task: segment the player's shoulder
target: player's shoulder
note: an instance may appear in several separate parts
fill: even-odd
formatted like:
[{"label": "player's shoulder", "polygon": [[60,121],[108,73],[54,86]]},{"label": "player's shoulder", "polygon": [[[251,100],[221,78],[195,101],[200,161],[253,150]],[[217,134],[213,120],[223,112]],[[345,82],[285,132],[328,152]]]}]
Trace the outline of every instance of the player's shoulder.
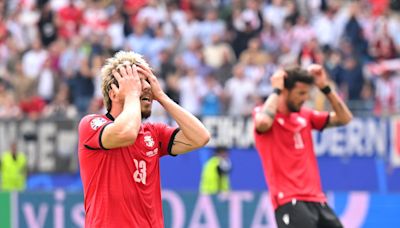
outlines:
[{"label": "player's shoulder", "polygon": [[105,124],[112,121],[108,119],[105,115],[99,114],[91,114],[84,116],[81,120],[79,124],[79,129],[81,129],[83,127],[89,127],[89,125],[91,129],[96,130]]}]

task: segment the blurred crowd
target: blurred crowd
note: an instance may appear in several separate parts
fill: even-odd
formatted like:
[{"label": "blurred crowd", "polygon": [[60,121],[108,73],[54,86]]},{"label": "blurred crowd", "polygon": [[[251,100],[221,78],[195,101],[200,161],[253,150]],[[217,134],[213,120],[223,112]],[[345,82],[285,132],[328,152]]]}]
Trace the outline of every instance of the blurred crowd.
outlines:
[{"label": "blurred crowd", "polygon": [[[355,1],[333,0],[201,0],[122,0],[118,1],[104,0],[9,0],[0,2],[0,118],[76,118],[87,113],[104,112],[102,101],[100,69],[105,60],[119,50],[132,50],[143,55],[150,64],[170,97],[190,112],[198,116],[215,115],[248,116],[254,106],[263,101],[272,90],[268,79],[277,68],[297,65],[305,67],[313,63],[324,64],[331,77],[332,84],[357,115],[392,115],[400,112],[400,70],[381,68],[377,71],[370,72],[367,66],[398,58],[400,53],[400,12],[390,9],[388,0],[367,0]],[[309,105],[322,110],[327,104],[318,90]],[[165,118],[165,113],[156,103],[153,112],[155,117]]]}]

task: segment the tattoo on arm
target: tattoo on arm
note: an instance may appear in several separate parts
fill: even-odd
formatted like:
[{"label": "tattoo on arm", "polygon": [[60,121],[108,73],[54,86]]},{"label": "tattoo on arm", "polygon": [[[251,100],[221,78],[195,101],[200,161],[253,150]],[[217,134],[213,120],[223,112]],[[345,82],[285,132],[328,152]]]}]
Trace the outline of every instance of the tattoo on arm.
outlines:
[{"label": "tattoo on arm", "polygon": [[272,119],[274,119],[276,114],[275,113],[270,111],[271,110],[265,109],[264,109],[262,113],[268,116]]},{"label": "tattoo on arm", "polygon": [[186,146],[193,146],[190,144],[179,141],[174,140],[173,145],[176,145],[178,143],[182,144]]}]

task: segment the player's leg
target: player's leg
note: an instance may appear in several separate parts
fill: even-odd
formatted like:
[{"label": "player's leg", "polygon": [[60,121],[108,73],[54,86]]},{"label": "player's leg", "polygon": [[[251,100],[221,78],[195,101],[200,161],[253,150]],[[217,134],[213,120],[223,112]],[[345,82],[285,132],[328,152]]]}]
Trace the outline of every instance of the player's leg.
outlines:
[{"label": "player's leg", "polygon": [[299,201],[295,201],[283,205],[277,208],[275,215],[276,221],[278,228],[317,228],[318,216],[318,211],[308,206],[306,202]]},{"label": "player's leg", "polygon": [[319,215],[318,228],[343,228],[343,226],[338,218],[334,212],[328,205],[329,204],[320,204],[318,205]]}]

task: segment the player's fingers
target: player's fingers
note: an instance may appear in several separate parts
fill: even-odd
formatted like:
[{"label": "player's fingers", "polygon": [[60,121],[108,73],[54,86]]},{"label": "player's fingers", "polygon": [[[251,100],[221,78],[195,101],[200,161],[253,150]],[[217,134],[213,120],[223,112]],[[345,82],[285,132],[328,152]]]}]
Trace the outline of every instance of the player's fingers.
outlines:
[{"label": "player's fingers", "polygon": [[125,69],[127,73],[127,76],[133,76],[133,70],[129,63],[127,64],[123,64],[125,65]]},{"label": "player's fingers", "polygon": [[119,74],[117,70],[112,70],[112,73],[114,77],[115,77],[117,81],[120,81],[122,78],[120,74]]},{"label": "player's fingers", "polygon": [[138,69],[141,69],[144,73],[145,71],[147,75],[153,75],[153,74],[150,68],[145,66],[140,65],[139,64]]},{"label": "player's fingers", "polygon": [[156,76],[153,74],[151,70],[147,69],[143,69],[142,67],[138,67],[138,72],[142,74],[148,79],[152,81],[153,81],[157,80]]},{"label": "player's fingers", "polygon": [[119,89],[118,88],[115,84],[111,84],[111,89],[115,92],[113,93],[118,94],[119,93]]},{"label": "player's fingers", "polygon": [[119,71],[123,79],[125,76],[125,78],[129,76],[128,75],[126,69],[124,65],[120,65],[118,68]]},{"label": "player's fingers", "polygon": [[139,78],[138,69],[139,69],[134,63],[132,66],[132,73],[133,71],[132,75],[136,78]]},{"label": "player's fingers", "polygon": [[141,67],[137,67],[137,72],[141,74],[147,78],[149,77],[149,73],[146,71]]}]

